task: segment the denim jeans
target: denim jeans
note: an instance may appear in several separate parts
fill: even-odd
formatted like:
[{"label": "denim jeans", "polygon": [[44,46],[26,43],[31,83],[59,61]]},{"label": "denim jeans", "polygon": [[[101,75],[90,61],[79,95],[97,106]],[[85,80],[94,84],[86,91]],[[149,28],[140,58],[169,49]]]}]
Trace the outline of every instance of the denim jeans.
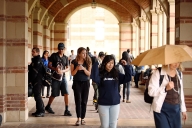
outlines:
[{"label": "denim jeans", "polygon": [[96,83],[92,83],[93,88],[94,90],[94,94],[93,99],[96,100],[98,99],[98,94],[99,96],[98,91],[98,85]]},{"label": "denim jeans", "polygon": [[125,99],[125,94],[126,96],[126,100],[129,100],[130,90],[130,82],[126,82],[128,83],[124,83],[123,86],[123,99]]},{"label": "denim jeans", "polygon": [[108,106],[104,105],[99,105],[98,108],[99,115],[101,124],[101,128],[117,128],[117,122],[119,114],[120,106],[120,104],[116,105],[112,105]]}]

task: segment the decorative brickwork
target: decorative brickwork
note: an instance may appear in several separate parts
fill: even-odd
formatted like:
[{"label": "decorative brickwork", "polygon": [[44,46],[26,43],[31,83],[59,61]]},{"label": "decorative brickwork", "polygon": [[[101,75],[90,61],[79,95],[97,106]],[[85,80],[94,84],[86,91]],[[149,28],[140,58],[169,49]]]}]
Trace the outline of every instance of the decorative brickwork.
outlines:
[{"label": "decorative brickwork", "polygon": [[[1,113],[5,112],[6,108],[6,96],[4,95],[0,95],[0,113]],[[1,69],[0,67],[0,71],[1,73]]]},{"label": "decorative brickwork", "polygon": [[8,111],[25,111],[27,109],[28,103],[28,95],[26,94],[7,94],[6,101],[7,112]]}]

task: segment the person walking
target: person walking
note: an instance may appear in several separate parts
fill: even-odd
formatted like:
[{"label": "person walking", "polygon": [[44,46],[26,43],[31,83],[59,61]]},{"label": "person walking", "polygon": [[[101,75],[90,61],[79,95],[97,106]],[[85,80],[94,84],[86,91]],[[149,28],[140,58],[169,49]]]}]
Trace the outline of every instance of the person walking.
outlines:
[{"label": "person walking", "polygon": [[101,68],[98,68],[98,64],[95,63],[92,68],[95,69],[91,71],[95,71],[91,74],[92,81],[93,79],[98,85],[99,90],[98,105],[98,110],[101,123],[101,128],[116,128],[117,126],[117,122],[119,114],[120,106],[120,95],[118,90],[118,86],[131,80],[131,75],[132,73],[130,65],[127,65],[127,62],[124,60],[121,61],[125,67],[125,75],[118,72],[115,67],[115,60],[113,56],[111,55],[106,55],[100,67]]},{"label": "person walking", "polygon": [[[148,89],[148,94],[153,97],[154,97],[152,104],[152,106],[154,117],[155,124],[156,128],[181,128],[181,112],[182,114],[184,122],[187,119],[186,108],[184,97],[183,86],[183,76],[181,70],[176,70],[180,67],[180,63],[171,63],[173,64],[165,65],[161,68],[161,72],[159,72],[159,70],[154,71],[150,79]],[[160,75],[164,75],[162,83],[160,86],[159,83]]]},{"label": "person walking", "polygon": [[[42,57],[42,61],[44,65],[44,66],[48,68],[48,61],[49,53],[46,49],[43,53]],[[47,93],[46,98],[49,98],[50,86],[51,85],[46,84],[47,89]],[[42,98],[45,98],[44,94],[44,90],[45,86],[46,85],[42,84],[42,89],[41,87],[42,91],[41,89],[42,93]]]},{"label": "person walking", "polygon": [[68,58],[65,54],[64,56],[65,45],[63,43],[59,43],[58,46],[58,52],[52,54],[49,59],[48,68],[50,68],[51,69],[53,74],[52,77],[52,83],[51,87],[52,89],[51,93],[52,92],[47,105],[45,108],[45,110],[49,113],[55,114],[53,113],[56,113],[52,110],[51,105],[53,101],[55,98],[56,97],[60,95],[60,91],[61,93],[61,95],[64,96],[65,107],[64,116],[72,116],[72,115],[68,109],[69,104],[68,97],[69,94],[68,89],[67,81],[65,76],[65,72],[69,71],[69,63]]},{"label": "person walking", "polygon": [[[74,55],[74,50],[71,50],[71,54],[68,59],[69,59],[69,63],[71,66],[72,59],[73,61],[76,57],[75,53]],[[70,81],[73,79],[70,71]]]},{"label": "person walking", "polygon": [[41,97],[41,89],[42,83],[43,71],[43,67],[40,55],[39,56],[40,51],[38,47],[37,49],[36,47],[32,49],[32,53],[33,59],[32,57],[32,62],[29,66],[29,70],[28,83],[32,85],[33,87],[34,98],[36,102],[36,112],[32,113],[33,116],[38,117],[44,117],[44,112],[45,112],[44,108],[44,104]]},{"label": "person walking", "polygon": [[86,114],[86,110],[88,98],[90,85],[90,78],[92,64],[91,63],[91,59],[87,53],[86,49],[82,47],[79,47],[77,51],[77,56],[73,61],[72,59],[71,66],[71,74],[73,77],[73,81],[72,88],[74,92],[74,96],[75,102],[76,112],[77,120],[75,124],[77,126],[81,125],[85,125],[85,123],[86,123],[84,119]]}]

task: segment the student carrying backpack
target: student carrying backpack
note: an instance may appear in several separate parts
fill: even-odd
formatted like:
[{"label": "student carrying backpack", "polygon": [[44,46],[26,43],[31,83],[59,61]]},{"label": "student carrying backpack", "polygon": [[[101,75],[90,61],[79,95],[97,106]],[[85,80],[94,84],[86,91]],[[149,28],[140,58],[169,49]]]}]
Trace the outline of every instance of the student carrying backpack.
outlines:
[{"label": "student carrying backpack", "polygon": [[[153,100],[153,97],[149,96],[148,91],[149,82],[152,75],[152,73],[148,76],[148,80],[146,82],[146,88],[144,92],[144,101],[147,103],[152,104]],[[159,85],[160,87],[164,78],[164,75],[161,75],[161,67],[158,67],[157,70],[159,70],[160,79],[159,80]],[[178,70],[177,70],[179,74],[179,75],[181,79],[181,72]]]}]

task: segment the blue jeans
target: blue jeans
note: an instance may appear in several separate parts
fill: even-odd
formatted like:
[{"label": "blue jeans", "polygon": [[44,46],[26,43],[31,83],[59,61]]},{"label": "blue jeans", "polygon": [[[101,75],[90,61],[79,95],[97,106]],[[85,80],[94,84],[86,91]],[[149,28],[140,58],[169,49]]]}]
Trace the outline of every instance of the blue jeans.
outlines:
[{"label": "blue jeans", "polygon": [[174,105],[164,102],[161,110],[161,113],[153,112],[154,116],[155,124],[156,128],[181,128],[181,117],[180,104]]},{"label": "blue jeans", "polygon": [[120,106],[120,104],[116,105],[107,106],[103,105],[98,105],[98,110],[101,123],[101,128],[117,128],[117,122],[119,114]]},{"label": "blue jeans", "polygon": [[126,100],[129,100],[130,90],[130,82],[126,82],[128,83],[124,83],[123,86],[123,99],[125,99],[125,93],[126,95]]}]

